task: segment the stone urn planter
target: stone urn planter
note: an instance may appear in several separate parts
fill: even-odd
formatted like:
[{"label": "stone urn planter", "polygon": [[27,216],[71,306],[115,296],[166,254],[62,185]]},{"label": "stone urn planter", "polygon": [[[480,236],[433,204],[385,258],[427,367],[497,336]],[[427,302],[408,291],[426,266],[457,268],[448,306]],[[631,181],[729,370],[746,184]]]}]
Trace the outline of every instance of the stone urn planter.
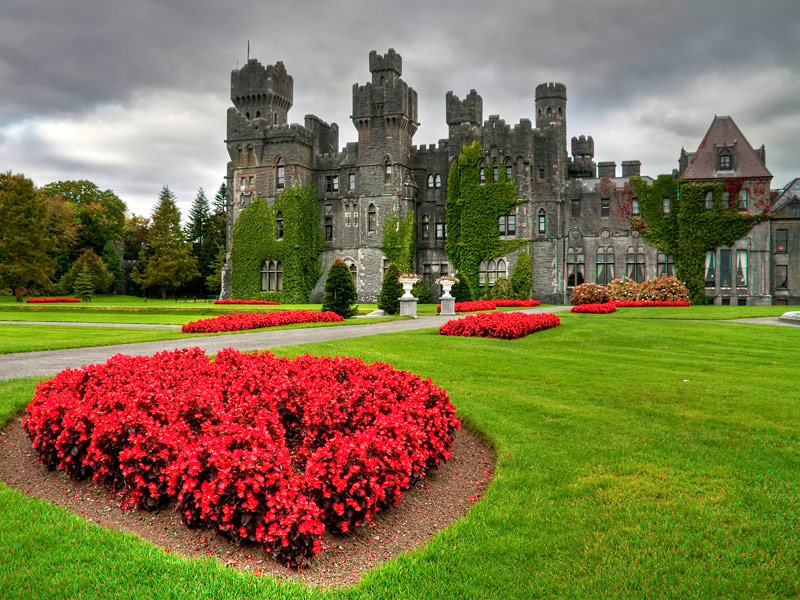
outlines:
[{"label": "stone urn planter", "polygon": [[455,284],[459,282],[457,278],[447,275],[449,276],[444,276],[437,279],[436,282],[438,284],[442,287],[442,294],[441,298],[446,299],[452,298],[450,291]]},{"label": "stone urn planter", "polygon": [[398,280],[401,284],[405,293],[401,297],[401,299],[405,300],[409,300],[415,297],[410,293],[414,285],[421,280],[421,277],[415,274],[403,274],[399,276]]}]

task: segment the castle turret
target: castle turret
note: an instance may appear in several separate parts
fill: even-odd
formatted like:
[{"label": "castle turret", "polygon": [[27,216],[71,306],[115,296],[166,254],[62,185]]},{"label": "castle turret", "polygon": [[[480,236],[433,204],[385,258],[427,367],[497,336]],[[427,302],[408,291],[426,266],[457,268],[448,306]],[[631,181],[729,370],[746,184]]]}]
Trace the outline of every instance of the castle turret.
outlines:
[{"label": "castle turret", "polygon": [[231,99],[236,109],[248,119],[265,119],[270,124],[286,124],[289,110],[293,103],[293,79],[287,72],[283,62],[278,62],[274,65],[263,66],[257,59],[250,59],[246,65],[240,69],[231,72]]},{"label": "castle turret", "polygon": [[571,142],[571,148],[572,158],[569,164],[569,178],[592,178],[596,177],[596,166],[593,160],[594,154],[594,141],[592,136],[587,136],[582,135],[579,137],[572,137]]},{"label": "castle turret", "polygon": [[565,180],[567,173],[566,114],[566,104],[567,100],[566,87],[563,83],[550,82],[539,84],[536,88],[535,93],[537,129],[541,130],[545,135],[548,141],[544,168],[545,174],[552,184],[557,185]]}]

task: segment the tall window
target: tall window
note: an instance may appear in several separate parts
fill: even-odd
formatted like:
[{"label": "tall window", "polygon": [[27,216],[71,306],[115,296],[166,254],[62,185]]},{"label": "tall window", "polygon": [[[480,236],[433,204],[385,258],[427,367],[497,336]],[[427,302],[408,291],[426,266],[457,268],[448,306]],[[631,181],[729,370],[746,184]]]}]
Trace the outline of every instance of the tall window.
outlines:
[{"label": "tall window", "polygon": [[707,251],[705,259],[705,287],[712,288],[716,286],[716,268],[715,259],[716,255],[714,251]]},{"label": "tall window", "polygon": [[538,212],[538,234],[545,234],[546,230],[546,215],[544,209],[540,209]]},{"label": "tall window", "polygon": [[348,186],[350,191],[355,191],[355,186],[356,188],[355,181],[355,173],[350,173],[348,177]]},{"label": "tall window", "polygon": [[334,175],[330,176],[326,176],[326,193],[334,193],[338,192],[339,188],[339,180],[338,175]]},{"label": "tall window", "polygon": [[706,210],[713,210],[714,208],[713,192],[712,191],[708,191],[706,195],[705,206]]},{"label": "tall window", "polygon": [[777,229],[776,232],[776,252],[784,253],[788,251],[788,229]]},{"label": "tall window", "polygon": [[481,164],[479,167],[479,182],[481,185],[485,184],[486,179],[485,172],[485,167]]},{"label": "tall window", "polygon": [[513,178],[513,169],[512,164],[510,160],[506,160],[505,165],[505,171],[506,181],[511,181]]},{"label": "tall window", "polygon": [[646,269],[645,254],[642,248],[636,249],[629,247],[626,253],[626,276],[638,283],[644,282]]},{"label": "tall window", "polygon": [[660,252],[657,255],[657,276],[661,276],[665,275],[674,276],[675,265],[673,255]]},{"label": "tall window", "polygon": [[782,289],[788,288],[788,265],[775,265],[775,287]]},{"label": "tall window", "polygon": [[486,261],[484,260],[479,263],[479,285],[491,287],[495,284],[498,278],[507,278],[507,266],[505,260],[502,259],[492,260]]},{"label": "tall window", "polygon": [[276,238],[279,240],[283,239],[284,233],[282,212],[278,211],[276,214],[276,221],[275,225],[276,231]]},{"label": "tall window", "polygon": [[739,191],[739,195],[738,210],[741,212],[747,212],[747,189],[743,189]]},{"label": "tall window", "polygon": [[431,190],[434,186],[434,178],[432,174],[429,174],[427,178],[427,188]]},{"label": "tall window", "polygon": [[354,281],[357,281],[357,266],[354,262],[349,265],[349,270],[352,277]]},{"label": "tall window", "polygon": [[606,285],[614,279],[615,263],[615,256],[613,247],[608,247],[607,249],[599,248],[596,254],[596,283],[602,285]]},{"label": "tall window", "polygon": [[285,189],[285,168],[279,158],[276,168],[276,189]]},{"label": "tall window", "polygon": [[567,252],[567,285],[571,287],[584,283],[584,274],[585,258],[583,248],[569,248]]},{"label": "tall window", "polygon": [[261,268],[261,291],[282,291],[282,266],[281,261],[263,261]]},{"label": "tall window", "polygon": [[376,208],[374,204],[370,204],[368,208],[367,221],[367,225],[368,233],[375,233],[377,228],[377,213]]},{"label": "tall window", "polygon": [[581,203],[580,199],[573,199],[571,202],[571,217],[580,217],[581,209]]},{"label": "tall window", "polygon": [[493,164],[492,169],[492,176],[493,182],[498,182],[499,180],[499,168],[497,164]]},{"label": "tall window", "polygon": [[721,249],[719,255],[720,260],[719,264],[720,282],[720,287],[727,288],[731,287],[731,249]]},{"label": "tall window", "polygon": [[498,227],[499,235],[504,236],[516,235],[516,214],[501,215],[498,220]]},{"label": "tall window", "polygon": [[601,199],[601,217],[609,217],[610,213],[610,200],[608,199]]},{"label": "tall window", "polygon": [[422,240],[428,240],[429,238],[430,230],[429,232],[430,226],[430,220],[428,216],[424,215],[422,220],[422,224],[421,235]]},{"label": "tall window", "polygon": [[736,250],[736,286],[747,288],[748,266],[748,254],[747,250]]},{"label": "tall window", "polygon": [[325,217],[324,224],[325,233],[325,237],[326,241],[333,241],[333,221],[332,217]]},{"label": "tall window", "polygon": [[671,205],[670,198],[663,198],[662,201],[662,213],[665,214],[669,214],[671,209]]},{"label": "tall window", "polygon": [[441,176],[440,174],[436,174],[434,178],[434,187],[435,189],[439,189],[442,187],[442,183]]},{"label": "tall window", "polygon": [[436,225],[436,240],[442,240],[446,239],[446,227],[444,222],[437,222]]},{"label": "tall window", "polygon": [[390,183],[392,180],[392,170],[393,164],[392,166],[389,156],[385,160],[384,173],[384,177],[385,183]]},{"label": "tall window", "polygon": [[634,198],[632,200],[631,213],[634,217],[640,215],[640,207],[638,199]]}]

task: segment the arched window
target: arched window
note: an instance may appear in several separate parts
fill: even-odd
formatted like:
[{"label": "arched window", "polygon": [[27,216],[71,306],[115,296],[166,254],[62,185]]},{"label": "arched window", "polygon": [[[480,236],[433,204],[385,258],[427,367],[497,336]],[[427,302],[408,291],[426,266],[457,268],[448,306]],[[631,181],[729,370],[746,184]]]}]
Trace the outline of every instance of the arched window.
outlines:
[{"label": "arched window", "polygon": [[278,211],[276,214],[276,221],[275,225],[276,233],[276,238],[279,240],[283,239],[284,234],[283,225],[283,221],[282,212]]},{"label": "arched window", "polygon": [[512,163],[510,159],[506,159],[505,164],[505,173],[506,181],[511,181],[513,178],[513,167]]},{"label": "arched window", "polygon": [[245,166],[244,161],[244,153],[242,148],[237,149],[237,166],[241,167]]},{"label": "arched window", "polygon": [[329,216],[324,218],[324,223],[325,237],[326,241],[333,241],[333,218]]},{"label": "arched window", "polygon": [[638,283],[642,283],[645,281],[646,265],[645,253],[643,248],[638,248],[636,255],[636,264],[635,275],[634,280]]},{"label": "arched window", "polygon": [[256,166],[256,158],[255,151],[253,147],[248,147],[248,166]]},{"label": "arched window", "polygon": [[276,110],[273,114],[273,122],[274,124],[278,124],[278,114]]},{"label": "arched window", "polygon": [[705,208],[708,210],[713,210],[714,208],[714,204],[713,193],[712,191],[708,191],[706,195],[705,204]]},{"label": "arched window", "polygon": [[585,258],[583,248],[569,248],[567,252],[567,286],[572,287],[584,283],[584,274]]},{"label": "arched window", "polygon": [[492,166],[492,176],[493,182],[498,182],[499,180],[499,166],[495,162]]},{"label": "arched window", "polygon": [[482,260],[479,265],[479,286],[485,286],[487,279],[487,268],[488,268],[486,260]]},{"label": "arched window", "polygon": [[434,186],[434,178],[432,174],[429,174],[427,178],[427,188],[431,190]]},{"label": "arched window", "polygon": [[507,266],[505,260],[501,259],[498,259],[496,268],[497,274],[496,273],[497,278],[507,278]]},{"label": "arched window", "polygon": [[269,291],[268,266],[268,261],[263,261],[260,272],[261,278],[261,291]]},{"label": "arched window", "polygon": [[481,185],[485,184],[486,180],[485,169],[483,162],[479,163],[479,182]]},{"label": "arched window", "polygon": [[245,115],[248,120],[250,119],[250,113],[248,112],[246,112]]},{"label": "arched window", "polygon": [[261,116],[260,111],[256,111],[256,118],[260,118]]},{"label": "arched window", "polygon": [[487,282],[489,287],[493,286],[496,280],[496,264],[494,260],[490,260],[488,263],[487,272]]},{"label": "arched window", "polygon": [[276,160],[276,189],[284,189],[285,185],[285,169],[282,157],[278,157]]},{"label": "arched window", "polygon": [[430,220],[428,215],[424,215],[422,220],[421,239],[424,240],[428,240],[430,235]]},{"label": "arched window", "polygon": [[434,180],[434,187],[439,190],[442,186],[441,174],[436,174]]},{"label": "arched window", "polygon": [[375,233],[377,229],[377,212],[376,208],[374,204],[370,204],[368,208],[368,212],[367,225],[368,233]]},{"label": "arched window", "polygon": [[546,234],[546,214],[543,208],[538,211],[538,234]]},{"label": "arched window", "polygon": [[393,166],[391,160],[391,158],[387,156],[385,159],[384,166],[385,183],[390,183],[392,180],[392,176]]},{"label": "arched window", "polygon": [[282,266],[281,261],[263,261],[261,269],[261,291],[282,291]]},{"label": "arched window", "polygon": [[357,266],[354,262],[349,265],[349,270],[354,282],[357,281]]}]

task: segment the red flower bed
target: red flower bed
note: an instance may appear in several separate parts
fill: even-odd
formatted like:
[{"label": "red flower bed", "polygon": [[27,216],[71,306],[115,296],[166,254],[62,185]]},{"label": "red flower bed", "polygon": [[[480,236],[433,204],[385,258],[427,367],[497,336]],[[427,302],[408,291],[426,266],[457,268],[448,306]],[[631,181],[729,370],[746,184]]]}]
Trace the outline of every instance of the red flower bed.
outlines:
[{"label": "red flower bed", "polygon": [[690,306],[690,302],[681,300],[673,301],[630,300],[623,301],[613,301],[617,308],[628,307],[686,307]]},{"label": "red flower bed", "polygon": [[368,520],[382,508],[397,504],[410,485],[450,457],[454,431],[461,427],[445,391],[411,373],[399,371],[384,363],[368,365],[357,359],[302,356],[294,359],[278,358],[268,352],[247,354],[226,348],[212,362],[199,348],[139,357],[116,355],[105,363],[66,370],[38,386],[23,424],[41,461],[51,469],[62,469],[75,479],[91,477],[117,494],[122,506],[155,509],[175,501],[183,522],[190,527],[214,527],[235,541],[259,542],[282,563],[303,567],[320,548],[320,538],[326,528],[343,533]]},{"label": "red flower bed", "polygon": [[554,314],[547,313],[529,314],[517,312],[493,312],[467,316],[449,321],[439,328],[439,333],[443,335],[489,337],[507,339],[514,339],[525,336],[538,331],[555,327],[560,325],[560,319]]},{"label": "red flower bed", "polygon": [[73,303],[80,302],[80,299],[71,297],[41,297],[37,298],[30,298],[26,299],[26,303]]},{"label": "red flower bed", "polygon": [[269,313],[245,313],[227,314],[216,317],[192,321],[182,326],[181,331],[185,333],[212,333],[273,327],[292,324],[324,322],[340,322],[345,319],[332,311],[316,312],[304,310],[296,311],[281,311]]},{"label": "red flower bed", "polygon": [[604,303],[592,303],[573,306],[571,310],[572,313],[580,313],[603,314],[611,313],[616,311],[617,305],[615,302],[606,302]]},{"label": "red flower bed", "polygon": [[[542,303],[537,300],[524,300],[502,299],[496,300],[483,300],[460,302],[453,303],[455,312],[471,312],[487,310],[494,310],[498,307],[533,307],[538,306]],[[441,304],[437,308],[437,313],[441,312]]]},{"label": "red flower bed", "polygon": [[227,299],[218,299],[214,300],[213,304],[222,305],[279,305],[279,302],[275,301],[261,300],[228,299]]}]

